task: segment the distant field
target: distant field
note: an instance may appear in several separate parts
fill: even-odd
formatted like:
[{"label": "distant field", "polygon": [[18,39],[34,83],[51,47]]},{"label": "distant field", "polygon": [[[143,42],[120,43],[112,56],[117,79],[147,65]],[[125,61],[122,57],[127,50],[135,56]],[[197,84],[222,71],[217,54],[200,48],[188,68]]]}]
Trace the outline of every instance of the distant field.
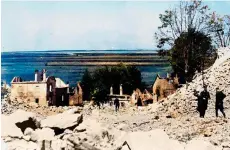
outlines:
[{"label": "distant field", "polygon": [[[45,65],[50,66],[94,66],[105,65],[112,66],[119,65],[121,62],[49,62]],[[125,65],[140,66],[161,66],[168,65],[168,63],[163,63],[147,62],[122,62]]]},{"label": "distant field", "polygon": [[57,61],[56,62],[54,57],[53,60],[54,61],[47,62],[46,65],[49,66],[83,66],[88,66],[107,65],[117,65],[121,63],[122,63],[126,65],[141,65],[139,66],[146,65],[163,65],[168,64],[168,61],[164,58],[162,58],[156,55],[138,55],[136,54],[135,56],[129,55],[119,55],[115,54],[117,55],[96,56],[80,56],[58,57]]}]

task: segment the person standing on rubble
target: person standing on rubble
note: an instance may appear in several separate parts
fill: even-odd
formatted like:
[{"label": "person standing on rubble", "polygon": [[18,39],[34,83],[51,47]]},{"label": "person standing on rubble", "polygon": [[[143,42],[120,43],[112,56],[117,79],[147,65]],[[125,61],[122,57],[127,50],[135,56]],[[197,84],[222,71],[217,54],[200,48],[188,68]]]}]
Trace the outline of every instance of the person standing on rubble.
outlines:
[{"label": "person standing on rubble", "polygon": [[137,107],[140,106],[142,106],[142,101],[140,96],[139,95],[137,102]]},{"label": "person standing on rubble", "polygon": [[114,101],[115,109],[116,112],[119,111],[120,103],[118,98],[117,97]]},{"label": "person standing on rubble", "polygon": [[100,109],[100,103],[97,99],[96,103],[99,109]]},{"label": "person standing on rubble", "polygon": [[208,91],[207,92],[207,87],[208,86],[204,85],[204,91],[201,92],[200,95],[196,92],[198,91],[195,91],[194,96],[196,96],[198,99],[198,103],[197,110],[199,111],[201,119],[202,118],[204,118],[205,114],[206,109],[207,111],[208,99],[210,99],[210,95]]},{"label": "person standing on rubble", "polygon": [[216,101],[215,105],[216,117],[218,117],[218,110],[220,110],[224,117],[225,119],[226,117],[224,110],[223,101],[223,100],[226,96],[222,91],[221,92],[217,86],[216,91]]},{"label": "person standing on rubble", "polygon": [[[200,94],[199,95],[198,91],[194,90],[194,96],[198,97],[197,98],[197,103],[198,101],[197,106],[197,111],[201,114],[201,104],[202,100]],[[202,115],[200,115],[200,116],[201,116]]]},{"label": "person standing on rubble", "polygon": [[207,109],[208,103],[208,99],[210,99],[210,95],[208,91],[207,92],[207,87],[208,86],[204,85],[204,91],[202,91],[200,95],[202,100],[201,102],[200,113],[200,117],[203,118],[204,118],[205,114],[205,112]]}]

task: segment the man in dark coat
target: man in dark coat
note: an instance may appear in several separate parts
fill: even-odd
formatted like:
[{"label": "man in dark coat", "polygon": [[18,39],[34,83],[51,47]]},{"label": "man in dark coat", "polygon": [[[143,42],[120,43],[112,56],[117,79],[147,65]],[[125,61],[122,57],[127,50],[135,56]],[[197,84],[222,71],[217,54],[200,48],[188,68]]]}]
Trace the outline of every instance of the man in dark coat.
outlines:
[{"label": "man in dark coat", "polygon": [[208,91],[207,92],[207,88],[208,87],[204,86],[204,91],[201,92],[200,95],[196,92],[194,94],[198,99],[198,105],[197,110],[199,111],[201,119],[202,118],[204,118],[206,109],[207,109],[208,101],[209,98],[210,100],[210,95]]},{"label": "man in dark coat", "polygon": [[115,109],[116,113],[119,109],[120,103],[118,98],[117,97],[114,101]]},{"label": "man in dark coat", "polygon": [[197,104],[197,111],[200,112],[200,108],[201,100],[202,100],[199,94],[198,95],[198,91],[194,90],[194,96],[198,97],[197,98],[198,103]]},{"label": "man in dark coat", "polygon": [[210,99],[210,95],[208,91],[207,92],[207,87],[205,84],[204,88],[204,92],[203,90],[200,95],[202,100],[200,103],[201,103],[200,106],[201,104],[200,113],[200,117],[203,118],[204,118],[205,114],[206,109],[207,111],[208,99]]},{"label": "man in dark coat", "polygon": [[142,101],[139,95],[137,102],[137,106],[142,106]]},{"label": "man in dark coat", "polygon": [[96,103],[99,109],[100,109],[100,103],[97,99]]},{"label": "man in dark coat", "polygon": [[156,91],[157,101],[159,100],[160,94],[160,88],[158,87]]},{"label": "man in dark coat", "polygon": [[224,112],[223,101],[223,100],[226,96],[223,92],[218,89],[220,88],[216,88],[216,102],[215,107],[216,113],[216,117],[218,117],[218,110],[220,110],[225,118],[226,118],[226,116]]}]

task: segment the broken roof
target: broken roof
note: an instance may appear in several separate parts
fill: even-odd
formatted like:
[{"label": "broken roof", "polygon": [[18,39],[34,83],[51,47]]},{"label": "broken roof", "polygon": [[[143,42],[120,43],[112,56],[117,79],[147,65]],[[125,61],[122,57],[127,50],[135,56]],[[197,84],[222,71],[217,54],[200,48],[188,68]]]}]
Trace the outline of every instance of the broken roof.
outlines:
[{"label": "broken roof", "polygon": [[63,82],[65,81],[63,81],[59,78],[55,78],[56,82],[56,88],[60,88],[67,87],[69,86]]}]

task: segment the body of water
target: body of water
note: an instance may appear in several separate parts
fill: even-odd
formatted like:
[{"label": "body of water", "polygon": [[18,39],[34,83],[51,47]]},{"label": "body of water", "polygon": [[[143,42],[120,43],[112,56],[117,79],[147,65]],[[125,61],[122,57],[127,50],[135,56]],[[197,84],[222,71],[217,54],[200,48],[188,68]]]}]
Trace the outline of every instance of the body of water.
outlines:
[{"label": "body of water", "polygon": [[[1,52],[1,81],[5,80],[9,85],[14,76],[20,76],[24,80],[34,80],[34,72],[37,68],[40,72],[43,68],[47,70],[47,76],[53,76],[61,78],[65,82],[69,81],[71,86],[75,86],[76,83],[81,80],[83,74],[86,68],[91,72],[99,66],[46,66],[46,63],[49,62],[58,61],[58,59],[64,56],[66,57],[71,56],[76,54],[93,55],[116,54],[128,54],[132,55],[147,54],[152,54],[156,51],[144,50],[87,50],[67,50],[65,51],[52,51],[18,52]],[[142,76],[143,80],[148,86],[152,85],[154,79],[157,73],[164,74],[170,70],[170,66],[155,66],[149,65],[151,66],[136,66],[140,69]]]}]

